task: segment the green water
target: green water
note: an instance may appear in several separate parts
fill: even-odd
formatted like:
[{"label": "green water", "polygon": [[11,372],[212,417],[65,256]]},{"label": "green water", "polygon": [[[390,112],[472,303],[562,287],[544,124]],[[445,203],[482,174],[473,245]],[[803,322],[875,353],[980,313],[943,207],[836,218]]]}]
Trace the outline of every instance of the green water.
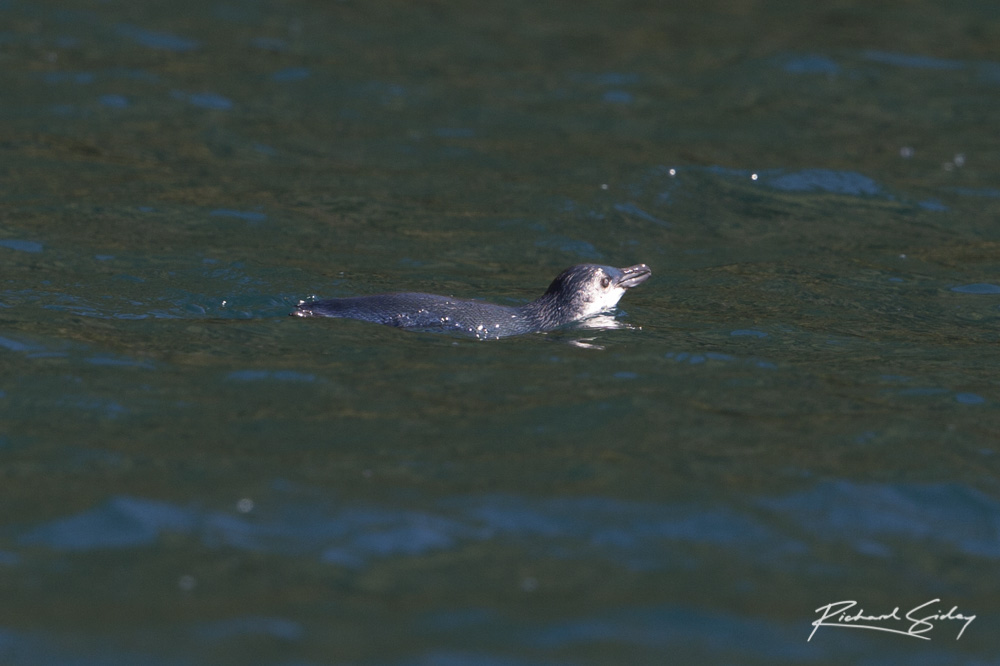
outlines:
[{"label": "green water", "polygon": [[[1000,15],[991,3],[504,3],[487,6],[422,3],[29,3],[0,3],[0,662],[15,664],[334,664],[990,663],[996,659],[1000,546],[998,330],[1000,319]],[[586,262],[650,265],[654,275],[620,302],[622,330],[567,330],[487,342],[341,320],[288,318],[298,299],[418,290],[516,305],[537,297],[563,267]],[[819,606],[851,598],[873,615],[931,602],[977,616],[957,641],[958,622],[942,619],[924,641],[889,633],[823,627],[807,642]]]}]

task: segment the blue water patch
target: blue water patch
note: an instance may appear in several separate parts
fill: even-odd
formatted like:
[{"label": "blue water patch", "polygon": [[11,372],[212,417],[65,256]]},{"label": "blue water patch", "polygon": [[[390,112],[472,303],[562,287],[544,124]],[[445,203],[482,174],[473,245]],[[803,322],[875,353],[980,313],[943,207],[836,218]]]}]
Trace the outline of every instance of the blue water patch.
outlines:
[{"label": "blue water patch", "polygon": [[609,90],[602,95],[602,100],[608,103],[625,105],[630,104],[634,101],[634,97],[632,93],[620,90]]},{"label": "blue water patch", "polygon": [[[181,319],[186,317],[162,310],[152,310],[148,313],[155,319]],[[204,315],[206,311],[202,307],[195,304],[188,304],[184,307],[186,311]]]},{"label": "blue water patch", "polygon": [[741,359],[729,354],[708,351],[700,353],[678,352],[667,352],[664,357],[677,363],[683,363],[693,365],[699,365],[704,364],[710,361],[727,363],[732,362],[740,362],[764,369],[777,369],[777,365],[769,361],[753,358]]},{"label": "blue water patch", "polygon": [[214,110],[228,110],[232,109],[234,105],[232,101],[221,95],[209,92],[195,93],[186,93],[179,91],[174,91],[170,94],[173,98],[183,100],[196,107]]},{"label": "blue water patch", "polygon": [[[703,661],[697,658],[673,661],[665,655],[678,654],[710,654],[719,658],[712,663],[810,663],[816,660],[817,650],[803,639],[803,627],[797,622],[782,624],[686,606],[669,605],[651,607],[637,606],[529,627],[523,631],[522,641],[532,646],[553,650],[587,646],[631,645],[656,650],[662,659],[659,663],[693,663]],[[725,659],[720,655],[740,655],[735,659]]]},{"label": "blue water patch", "polygon": [[[107,318],[109,315],[106,307],[98,307],[88,299],[73,295],[59,292],[36,293],[34,298],[27,295],[27,299],[45,309],[68,312],[81,316],[100,317]],[[103,305],[107,305],[111,295],[105,294],[101,300]],[[134,301],[128,301],[126,305],[142,305],[141,303]],[[111,279],[128,279],[123,276],[117,276]]]},{"label": "blue water patch", "polygon": [[167,50],[177,52],[184,52],[193,50],[199,47],[199,42],[171,34],[151,31],[139,27],[126,24],[120,24],[115,31],[121,36],[128,38],[142,46],[159,50]]},{"label": "blue water patch", "polygon": [[936,211],[940,212],[949,210],[948,207],[938,200],[934,199],[931,199],[918,202],[919,206],[927,210]]},{"label": "blue water patch", "polygon": [[98,100],[100,104],[106,107],[120,109],[127,108],[130,104],[129,100],[125,96],[117,94],[107,94],[99,97]]},{"label": "blue water patch", "polygon": [[214,217],[228,217],[240,219],[253,223],[260,223],[266,221],[268,218],[266,214],[254,211],[241,211],[229,209],[216,209],[208,213]]},{"label": "blue water patch", "polygon": [[880,375],[879,379],[884,381],[898,383],[905,383],[911,381],[910,377],[902,375],[884,374]]},{"label": "blue water patch", "polygon": [[274,72],[270,77],[272,81],[279,82],[287,82],[303,80],[311,76],[311,70],[306,67],[290,67]]},{"label": "blue water patch", "polygon": [[66,83],[72,83],[78,85],[86,85],[94,82],[96,78],[92,72],[67,72],[54,71],[41,74],[42,81],[50,85]]},{"label": "blue water patch", "polygon": [[32,352],[41,350],[43,347],[22,342],[8,337],[0,336],[0,348],[15,352]]},{"label": "blue water patch", "polygon": [[155,366],[151,361],[134,359],[107,355],[96,355],[87,358],[86,362],[92,365],[120,367],[135,367],[154,370]]},{"label": "blue water patch", "polygon": [[750,337],[763,338],[768,337],[768,334],[765,332],[753,329],[739,329],[731,331],[730,335],[737,337]]},{"label": "blue water patch", "polygon": [[243,636],[267,636],[285,641],[299,641],[307,634],[301,624],[287,619],[274,617],[237,617],[218,621],[202,625],[195,631],[199,639],[211,641],[218,641]]},{"label": "blue water patch", "polygon": [[988,62],[984,63],[980,63],[977,68],[978,78],[982,81],[993,84],[997,84],[1000,83],[1000,63],[994,62]]},{"label": "blue water patch", "polygon": [[974,283],[955,287],[951,287],[951,291],[960,293],[971,294],[985,295],[1000,294],[1000,285],[996,285],[987,283]]},{"label": "blue water patch", "polygon": [[872,179],[854,172],[840,171],[825,169],[806,169],[800,171],[775,175],[769,171],[761,172],[761,182],[773,188],[786,191],[805,192],[825,191],[836,194],[859,195],[874,195],[879,194],[880,188]]},{"label": "blue water patch", "polygon": [[552,660],[528,659],[477,652],[452,650],[431,650],[418,656],[389,662],[380,662],[387,666],[567,666],[570,662],[562,660]]},{"label": "blue water patch", "polygon": [[178,508],[166,503],[128,497],[118,497],[101,506],[67,518],[58,519],[33,529],[21,537],[19,542],[24,545],[40,545],[59,550],[78,551],[142,546],[154,543],[162,532],[190,532],[197,525],[197,515],[191,510]]},{"label": "blue water patch", "polygon": [[10,249],[23,252],[38,253],[43,250],[43,244],[33,241],[10,239],[0,240],[0,247],[4,247]]},{"label": "blue water patch", "polygon": [[435,551],[452,549],[458,545],[459,540],[478,540],[485,536],[483,532],[464,525],[459,521],[438,516],[413,512],[401,512],[396,516],[372,512],[365,512],[360,515],[349,516],[348,520],[367,519],[375,521],[365,533],[356,533],[347,543],[326,548],[320,556],[321,561],[353,568],[364,566],[370,559],[394,556],[417,556]]},{"label": "blue water patch", "polygon": [[667,352],[664,357],[679,363],[686,363],[694,365],[700,364],[706,362],[708,355],[684,352]]},{"label": "blue water patch", "polygon": [[[780,169],[767,169],[755,171],[713,165],[702,169],[707,172],[722,176],[750,180],[774,189],[792,192],[825,192],[855,196],[866,195],[882,195],[882,189],[873,179],[855,172],[818,168],[806,169],[790,172]],[[680,169],[673,169],[675,175]],[[700,167],[687,167],[694,170]]]},{"label": "blue water patch", "polygon": [[753,518],[722,507],[671,506],[622,501],[603,498],[565,498],[535,501],[515,497],[497,496],[464,499],[463,513],[479,528],[495,539],[501,536],[523,542],[550,542],[550,552],[565,557],[585,556],[588,552],[605,557],[631,569],[648,570],[676,562],[676,546],[683,543],[757,548],[758,554],[799,553],[803,547],[794,539],[783,539]]},{"label": "blue water patch", "polygon": [[979,557],[1000,558],[1000,502],[977,490],[956,484],[868,484],[845,481],[822,482],[811,489],[779,497],[758,500],[758,504],[795,520],[798,527],[825,541],[845,541],[860,553],[877,547],[879,551],[890,555],[896,551],[893,542],[906,541],[901,547],[908,550],[919,544],[924,552],[929,546]]},{"label": "blue water patch", "polygon": [[763,556],[800,553],[804,549],[794,538],[784,539],[752,518],[721,507],[667,506],[599,498],[565,498],[542,500],[504,496],[478,496],[447,499],[427,511],[350,504],[324,512],[319,508],[290,505],[267,517],[200,510],[142,498],[116,497],[95,508],[28,529],[17,541],[24,546],[43,546],[57,550],[76,551],[142,547],[154,544],[165,533],[193,534],[210,547],[226,546],[253,551],[310,554],[329,564],[357,568],[386,557],[415,557],[442,550],[453,550],[465,543],[493,541],[532,543],[554,557],[573,558],[594,554],[628,568],[647,570],[673,562],[672,545],[681,542],[743,548],[754,545]]},{"label": "blue water patch", "polygon": [[205,510],[136,497],[117,497],[84,512],[26,528],[15,540],[18,545],[73,552],[148,547],[169,533],[193,536],[208,547],[311,557],[331,565],[358,569],[384,558],[412,558],[482,543],[521,548],[538,556],[564,559],[597,558],[628,570],[645,571],[688,566],[688,554],[711,549],[730,558],[796,567],[816,566],[817,548],[825,552],[830,542],[870,557],[890,558],[917,551],[951,556],[1000,557],[1000,502],[976,490],[957,484],[864,484],[847,481],[824,481],[806,489],[786,494],[738,498],[732,505],[632,502],[602,497],[561,497],[545,499],[504,495],[457,496],[438,500],[421,509],[356,503],[338,504],[269,501],[267,513]]},{"label": "blue water patch", "polygon": [[0,658],[4,658],[4,663],[29,664],[36,666],[59,666],[69,664],[77,666],[130,666],[136,664],[147,666],[179,666],[190,663],[190,660],[179,660],[154,654],[122,649],[114,644],[114,638],[104,634],[92,644],[82,645],[78,634],[61,634],[57,632],[27,631],[17,631],[0,627]]},{"label": "blue water patch", "polygon": [[787,58],[782,65],[782,69],[788,73],[799,74],[822,74],[833,75],[839,73],[840,69],[836,62],[825,56],[813,54],[805,54],[807,55],[792,56]]},{"label": "blue water patch", "polygon": [[[705,171],[717,175],[730,177],[749,178],[752,174],[750,170],[726,167],[719,165],[711,165],[703,168]],[[694,169],[698,169],[698,167],[691,167]],[[679,172],[679,169],[674,170]]]},{"label": "blue water patch", "polygon": [[67,407],[84,410],[90,412],[96,412],[101,417],[109,419],[116,419],[128,413],[128,409],[121,404],[115,401],[91,397],[84,397],[76,396],[57,400],[55,404],[61,407]]},{"label": "blue water patch", "polygon": [[614,373],[613,377],[619,379],[635,379],[639,377],[638,373],[627,371],[622,371]]},{"label": "blue water patch", "polygon": [[868,50],[863,54],[866,59],[871,61],[895,66],[911,68],[939,70],[958,70],[967,67],[966,63],[957,60],[943,59],[926,56],[906,54],[876,50]]},{"label": "blue water patch", "polygon": [[317,378],[314,374],[300,373],[295,371],[283,370],[251,370],[247,370],[233,371],[227,375],[227,379],[241,381],[251,381],[274,380],[288,382],[315,382]]},{"label": "blue water patch", "polygon": [[969,405],[976,405],[985,404],[986,399],[978,394],[966,392],[956,393],[954,397],[957,403]]},{"label": "blue water patch", "polygon": [[613,204],[614,209],[621,213],[639,218],[656,224],[665,227],[671,227],[671,224],[656,217],[648,213],[631,202]]},{"label": "blue water patch", "polygon": [[877,440],[878,434],[874,431],[869,430],[865,431],[854,437],[853,441],[857,444],[867,444]]}]

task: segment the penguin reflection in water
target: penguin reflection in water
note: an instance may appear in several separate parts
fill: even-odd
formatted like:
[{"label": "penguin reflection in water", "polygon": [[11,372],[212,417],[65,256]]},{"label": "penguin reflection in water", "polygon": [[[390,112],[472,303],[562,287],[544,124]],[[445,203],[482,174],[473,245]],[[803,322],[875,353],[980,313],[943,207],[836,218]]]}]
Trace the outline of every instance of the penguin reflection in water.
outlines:
[{"label": "penguin reflection in water", "polygon": [[[592,318],[610,313],[627,290],[640,284],[650,277],[652,271],[644,264],[621,268],[583,263],[569,268],[555,278],[545,293],[535,301],[519,307],[504,306],[483,302],[423,293],[393,293],[365,296],[300,302],[292,316],[350,318],[404,328],[464,332],[482,340],[553,330],[578,321],[584,327]],[[608,327],[607,317],[602,325]]]}]

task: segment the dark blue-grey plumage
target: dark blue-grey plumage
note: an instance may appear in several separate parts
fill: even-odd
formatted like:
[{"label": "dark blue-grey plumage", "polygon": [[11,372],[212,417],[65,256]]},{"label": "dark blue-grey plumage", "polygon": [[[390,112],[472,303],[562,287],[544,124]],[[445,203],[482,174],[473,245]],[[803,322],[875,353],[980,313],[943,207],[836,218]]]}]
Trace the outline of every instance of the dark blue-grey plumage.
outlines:
[{"label": "dark blue-grey plumage", "polygon": [[305,317],[316,316],[350,318],[404,328],[432,329],[461,331],[482,338],[496,338],[551,330],[612,309],[625,291],[645,281],[652,273],[645,263],[621,269],[608,266],[585,264],[571,267],[562,272],[539,299],[520,307],[513,307],[423,293],[396,293],[302,302],[291,315]]}]

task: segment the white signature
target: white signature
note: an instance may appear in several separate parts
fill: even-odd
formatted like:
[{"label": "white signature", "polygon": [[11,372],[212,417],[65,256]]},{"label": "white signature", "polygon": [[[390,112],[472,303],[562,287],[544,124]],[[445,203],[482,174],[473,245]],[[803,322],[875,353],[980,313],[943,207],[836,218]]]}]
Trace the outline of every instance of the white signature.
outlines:
[{"label": "white signature", "polygon": [[928,640],[932,639],[924,634],[933,630],[935,621],[954,620],[964,622],[955,639],[959,640],[970,623],[976,619],[976,615],[966,615],[958,612],[958,607],[954,606],[943,614],[939,607],[936,612],[924,614],[928,608],[940,603],[941,599],[933,599],[910,609],[902,618],[898,605],[892,612],[883,614],[865,614],[862,608],[853,614],[847,612],[857,606],[858,601],[848,600],[836,602],[819,607],[815,612],[823,614],[812,623],[813,629],[806,641],[810,641],[820,626],[873,630],[888,632]]}]

